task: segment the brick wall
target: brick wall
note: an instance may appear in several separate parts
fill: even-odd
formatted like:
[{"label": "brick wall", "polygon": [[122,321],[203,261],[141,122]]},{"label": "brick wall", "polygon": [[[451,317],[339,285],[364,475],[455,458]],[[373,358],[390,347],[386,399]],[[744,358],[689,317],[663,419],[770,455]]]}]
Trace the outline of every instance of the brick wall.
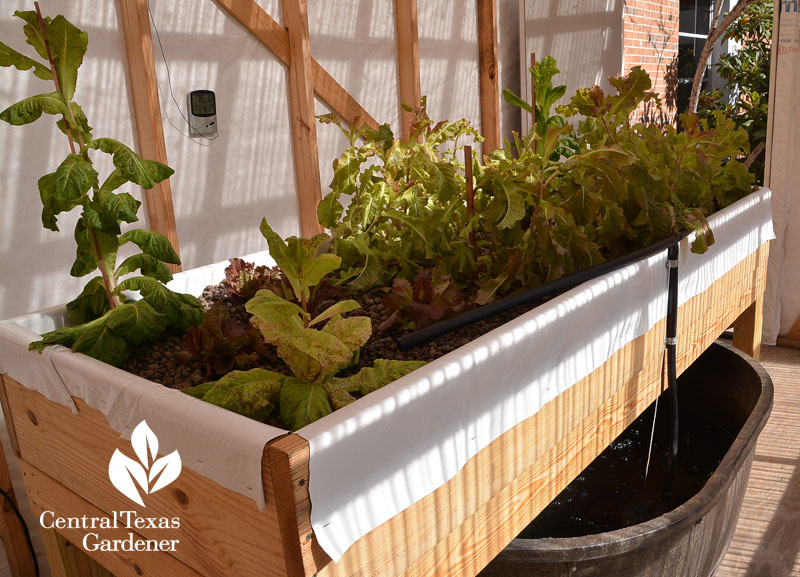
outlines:
[{"label": "brick wall", "polygon": [[640,108],[637,112],[638,117],[651,121],[673,123],[675,116],[676,90],[677,85],[676,70],[676,63],[678,52],[679,0],[624,0],[623,22],[623,70],[627,72],[634,66],[640,66],[648,72],[653,82],[653,90],[662,97],[662,110]]}]

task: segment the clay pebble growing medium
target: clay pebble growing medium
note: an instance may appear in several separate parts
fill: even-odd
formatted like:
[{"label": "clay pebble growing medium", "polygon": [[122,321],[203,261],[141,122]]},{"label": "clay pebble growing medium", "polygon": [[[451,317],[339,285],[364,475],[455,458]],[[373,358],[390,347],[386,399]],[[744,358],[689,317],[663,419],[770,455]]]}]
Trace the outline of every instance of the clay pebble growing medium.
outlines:
[{"label": "clay pebble growing medium", "polygon": [[[362,307],[350,314],[369,316],[372,322],[373,332],[368,342],[362,347],[358,364],[341,374],[345,375],[354,373],[364,366],[371,366],[375,359],[412,360],[432,361],[462,346],[533,308],[536,304],[523,306],[498,314],[438,339],[406,351],[401,351],[397,344],[397,338],[408,332],[396,325],[382,332],[377,328],[388,316],[381,301],[385,293],[381,290],[372,290],[367,292],[347,296],[359,302]],[[165,334],[155,342],[140,347],[133,352],[123,369],[139,376],[175,389],[182,389],[216,379],[220,376],[207,375],[201,357],[194,357],[184,350],[181,335]],[[245,309],[246,301],[235,298],[220,284],[207,287],[198,298],[207,310],[216,302],[221,302],[222,309],[234,320],[243,327],[247,327],[251,315]],[[267,345],[269,356],[260,358],[258,362],[241,368],[247,369],[261,367],[283,374],[290,375],[289,369],[278,356],[273,347]]]}]

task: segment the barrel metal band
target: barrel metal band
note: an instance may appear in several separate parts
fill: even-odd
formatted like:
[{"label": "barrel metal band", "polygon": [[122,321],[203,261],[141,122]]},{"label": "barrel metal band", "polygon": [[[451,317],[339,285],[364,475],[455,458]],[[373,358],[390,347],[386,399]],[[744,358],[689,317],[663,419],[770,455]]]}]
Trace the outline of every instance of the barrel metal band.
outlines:
[{"label": "barrel metal band", "polygon": [[677,337],[666,337],[664,341],[666,346],[676,346],[678,341]]},{"label": "barrel metal band", "polygon": [[666,261],[666,265],[664,265],[668,268],[678,268],[679,266],[679,262],[676,258],[675,260],[670,259]]}]

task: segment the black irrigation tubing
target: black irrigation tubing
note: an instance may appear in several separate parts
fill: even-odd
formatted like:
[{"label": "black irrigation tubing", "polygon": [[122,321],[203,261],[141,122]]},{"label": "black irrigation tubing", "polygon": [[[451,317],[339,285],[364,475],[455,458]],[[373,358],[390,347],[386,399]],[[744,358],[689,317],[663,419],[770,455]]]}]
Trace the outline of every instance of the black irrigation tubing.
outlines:
[{"label": "black irrigation tubing", "polygon": [[597,277],[649,257],[679,243],[689,232],[681,232],[643,248],[542,285],[480,307],[458,316],[445,320],[403,336],[397,340],[399,350],[408,350],[426,343],[441,336],[461,329],[492,316],[520,306],[530,304],[543,298],[556,295]]}]

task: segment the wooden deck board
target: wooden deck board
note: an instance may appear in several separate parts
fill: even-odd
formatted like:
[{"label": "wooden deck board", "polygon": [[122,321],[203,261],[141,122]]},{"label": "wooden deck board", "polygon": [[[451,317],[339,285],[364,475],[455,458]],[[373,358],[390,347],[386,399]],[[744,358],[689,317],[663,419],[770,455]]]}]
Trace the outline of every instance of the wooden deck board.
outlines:
[{"label": "wooden deck board", "polygon": [[750,479],[736,533],[729,549],[713,577],[777,577],[800,576],[800,441],[800,396],[797,391],[800,384],[800,350],[764,346],[762,350],[762,363],[773,379],[775,391],[773,412],[758,442]]}]

